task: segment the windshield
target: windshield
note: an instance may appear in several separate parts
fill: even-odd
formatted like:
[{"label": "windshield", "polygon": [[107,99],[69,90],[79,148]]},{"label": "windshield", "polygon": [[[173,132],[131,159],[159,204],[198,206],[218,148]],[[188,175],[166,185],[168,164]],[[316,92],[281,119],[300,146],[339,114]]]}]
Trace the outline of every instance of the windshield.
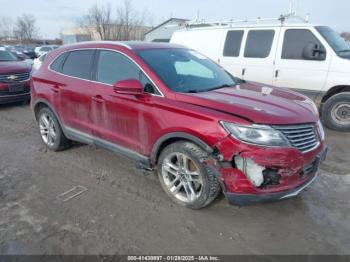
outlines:
[{"label": "windshield", "polygon": [[0,50],[0,61],[17,61],[18,59],[15,55],[8,51],[2,50]]},{"label": "windshield", "polygon": [[53,49],[50,47],[43,47],[39,50],[42,51],[50,51]]},{"label": "windshield", "polygon": [[328,27],[324,26],[319,26],[315,28],[318,30],[318,31],[325,39],[328,43],[333,49],[336,53],[343,52],[350,52],[350,45],[335,31]]},{"label": "windshield", "polygon": [[158,76],[170,89],[176,92],[181,92],[185,93],[190,92],[203,92],[224,87],[232,86],[236,84],[233,77],[226,72],[222,68],[206,57],[192,50],[172,48],[170,49],[151,49],[138,51],[137,54]]}]

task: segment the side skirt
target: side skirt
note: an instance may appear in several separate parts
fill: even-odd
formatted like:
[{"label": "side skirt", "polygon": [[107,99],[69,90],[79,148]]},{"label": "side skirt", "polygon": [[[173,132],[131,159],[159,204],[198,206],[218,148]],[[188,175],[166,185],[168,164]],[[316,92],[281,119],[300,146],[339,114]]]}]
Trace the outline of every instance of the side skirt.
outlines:
[{"label": "side skirt", "polygon": [[86,144],[93,145],[106,149],[110,151],[124,156],[136,161],[136,167],[139,169],[147,169],[147,170],[151,169],[150,159],[147,157],[134,151],[102,139],[69,127],[63,126],[64,132],[68,139],[72,140]]}]

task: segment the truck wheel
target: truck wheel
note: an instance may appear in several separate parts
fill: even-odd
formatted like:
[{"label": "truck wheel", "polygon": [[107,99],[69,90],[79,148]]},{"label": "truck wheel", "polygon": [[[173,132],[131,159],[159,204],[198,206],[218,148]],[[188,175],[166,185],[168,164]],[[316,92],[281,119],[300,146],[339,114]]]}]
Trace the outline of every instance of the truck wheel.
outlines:
[{"label": "truck wheel", "polygon": [[340,131],[350,131],[350,92],[343,92],[345,93],[340,93],[329,98],[323,106],[322,111],[322,119],[324,123],[328,128]]},{"label": "truck wheel", "polygon": [[70,141],[66,138],[56,117],[49,108],[45,107],[40,110],[37,117],[40,134],[43,142],[47,148],[53,151],[58,151],[62,150],[66,148],[70,145]]},{"label": "truck wheel", "polygon": [[203,163],[210,158],[207,153],[195,144],[183,141],[181,142],[177,142],[166,147],[161,153],[158,163],[158,176],[161,184],[164,190],[167,194],[174,202],[192,209],[201,209],[208,205],[216,198],[220,191],[220,185],[212,169]]}]

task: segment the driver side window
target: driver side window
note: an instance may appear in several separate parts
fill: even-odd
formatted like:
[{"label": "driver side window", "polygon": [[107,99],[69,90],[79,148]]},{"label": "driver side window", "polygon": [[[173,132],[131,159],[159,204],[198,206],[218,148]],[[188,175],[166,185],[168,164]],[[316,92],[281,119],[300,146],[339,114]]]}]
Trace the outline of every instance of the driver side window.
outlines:
[{"label": "driver side window", "polygon": [[317,45],[322,49],[324,49],[323,45],[321,43],[317,38],[310,30],[304,29],[289,29],[285,31],[282,53],[282,59],[301,60],[309,60],[304,57],[303,52],[304,54],[304,49],[307,45],[311,43]]},{"label": "driver side window", "polygon": [[139,68],[135,64],[135,63],[128,58],[123,55],[113,51],[109,51],[100,51],[98,58],[98,62],[96,74],[96,81],[107,84],[112,85],[117,82],[122,80],[133,79],[138,79],[143,85],[145,89],[145,92],[155,94],[157,93],[156,90],[151,82]]}]

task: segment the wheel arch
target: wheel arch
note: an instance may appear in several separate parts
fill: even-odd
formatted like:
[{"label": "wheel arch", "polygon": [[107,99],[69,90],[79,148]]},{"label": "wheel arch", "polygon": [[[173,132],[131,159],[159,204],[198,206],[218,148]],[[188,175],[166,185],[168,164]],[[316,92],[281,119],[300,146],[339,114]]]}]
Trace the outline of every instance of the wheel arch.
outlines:
[{"label": "wheel arch", "polygon": [[337,94],[345,92],[350,92],[350,85],[338,85],[329,89],[322,98],[321,100],[321,104],[325,103],[328,99]]},{"label": "wheel arch", "polygon": [[43,99],[37,99],[33,105],[33,112],[36,120],[38,120],[37,117],[38,114],[41,109],[45,107],[49,108],[52,111],[60,125],[62,129],[64,134],[66,135],[66,132],[64,126],[59,118],[57,113],[54,109],[52,105],[47,101]]},{"label": "wheel arch", "polygon": [[160,154],[165,147],[173,143],[180,141],[187,141],[191,142],[195,144],[204,150],[209,153],[213,153],[214,151],[208,144],[201,139],[193,135],[183,132],[174,132],[161,136],[156,142],[153,146],[150,159],[151,160],[151,164],[153,165],[157,164],[158,159]]}]

